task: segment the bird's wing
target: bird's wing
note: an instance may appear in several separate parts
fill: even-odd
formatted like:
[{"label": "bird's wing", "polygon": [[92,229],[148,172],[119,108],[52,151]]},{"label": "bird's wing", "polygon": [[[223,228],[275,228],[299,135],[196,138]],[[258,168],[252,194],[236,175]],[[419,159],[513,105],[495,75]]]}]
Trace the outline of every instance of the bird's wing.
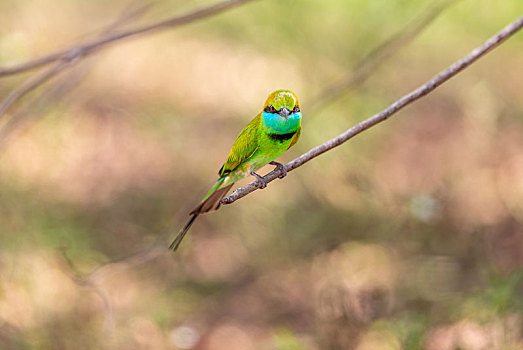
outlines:
[{"label": "bird's wing", "polygon": [[251,121],[243,130],[239,135],[234,143],[225,163],[219,171],[220,178],[234,170],[246,160],[251,157],[258,147],[258,132],[261,120],[261,114],[252,119]]},{"label": "bird's wing", "polygon": [[295,144],[296,144],[300,137],[301,133],[301,126],[297,131],[290,144],[288,149],[289,149]]}]

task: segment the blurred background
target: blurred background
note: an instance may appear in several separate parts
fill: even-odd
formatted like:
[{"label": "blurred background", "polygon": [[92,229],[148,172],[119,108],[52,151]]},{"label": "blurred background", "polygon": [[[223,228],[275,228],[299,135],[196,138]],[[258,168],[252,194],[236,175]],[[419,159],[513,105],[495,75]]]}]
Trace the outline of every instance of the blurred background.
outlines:
[{"label": "blurred background", "polygon": [[[128,349],[275,350],[322,349],[523,349],[523,33],[514,37],[434,92],[387,121],[290,173],[288,177],[198,220],[176,255],[154,247],[155,241],[166,245],[213,182],[237,134],[262,107],[268,93],[279,88],[293,89],[300,98],[304,117],[301,141],[279,160],[288,161],[381,110],[477,46],[523,13],[521,0],[488,1],[352,0],[258,0],[212,17],[135,40],[120,42],[82,61],[13,105],[0,121],[0,349]],[[7,67],[98,36],[102,31],[122,31],[208,6],[214,1],[158,0],[135,16],[125,16],[147,2],[59,0],[0,0],[0,67]],[[0,78],[2,100],[35,71]],[[387,42],[386,54],[367,55]]]}]

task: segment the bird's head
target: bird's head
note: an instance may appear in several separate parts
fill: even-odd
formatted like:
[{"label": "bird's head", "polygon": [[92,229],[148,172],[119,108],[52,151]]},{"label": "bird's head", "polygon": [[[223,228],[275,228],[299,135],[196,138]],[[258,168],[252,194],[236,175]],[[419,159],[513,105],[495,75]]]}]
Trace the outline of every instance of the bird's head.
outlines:
[{"label": "bird's head", "polygon": [[288,90],[276,90],[269,95],[265,103],[264,107],[263,112],[268,113],[275,114],[279,115],[286,120],[288,119],[289,115],[300,112],[298,97],[292,91]]}]

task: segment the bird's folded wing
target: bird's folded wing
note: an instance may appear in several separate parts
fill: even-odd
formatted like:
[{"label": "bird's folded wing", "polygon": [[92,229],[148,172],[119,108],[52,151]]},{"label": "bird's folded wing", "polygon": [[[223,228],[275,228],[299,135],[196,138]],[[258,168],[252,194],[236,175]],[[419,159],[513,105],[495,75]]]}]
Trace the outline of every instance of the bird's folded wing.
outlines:
[{"label": "bird's folded wing", "polygon": [[301,127],[299,127],[288,148],[289,149],[295,144],[296,144],[300,137],[301,133]]},{"label": "bird's folded wing", "polygon": [[259,146],[258,139],[258,134],[260,127],[261,115],[254,117],[251,121],[243,130],[239,135],[233,145],[226,162],[219,171],[219,175],[222,177],[233,171],[244,162],[251,157]]}]

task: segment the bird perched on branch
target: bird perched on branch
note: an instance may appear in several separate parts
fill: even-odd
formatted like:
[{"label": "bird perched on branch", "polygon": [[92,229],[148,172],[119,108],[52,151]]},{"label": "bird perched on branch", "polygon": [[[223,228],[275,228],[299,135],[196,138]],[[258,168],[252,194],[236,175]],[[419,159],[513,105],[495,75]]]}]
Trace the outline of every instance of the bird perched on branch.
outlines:
[{"label": "bird perched on branch", "polygon": [[176,250],[192,224],[199,215],[219,208],[221,200],[227,193],[235,182],[249,175],[256,177],[261,183],[260,188],[266,188],[266,181],[255,171],[268,164],[275,165],[281,172],[280,178],[286,177],[286,168],[281,164],[274,161],[298,141],[301,131],[301,113],[297,96],[290,90],[278,90],[271,93],[268,97],[261,113],[254,117],[238,136],[225,162],[218,172],[219,178],[215,185],[210,190],[197,207],[190,213],[191,217],[175,238],[170,247],[174,252]]}]

